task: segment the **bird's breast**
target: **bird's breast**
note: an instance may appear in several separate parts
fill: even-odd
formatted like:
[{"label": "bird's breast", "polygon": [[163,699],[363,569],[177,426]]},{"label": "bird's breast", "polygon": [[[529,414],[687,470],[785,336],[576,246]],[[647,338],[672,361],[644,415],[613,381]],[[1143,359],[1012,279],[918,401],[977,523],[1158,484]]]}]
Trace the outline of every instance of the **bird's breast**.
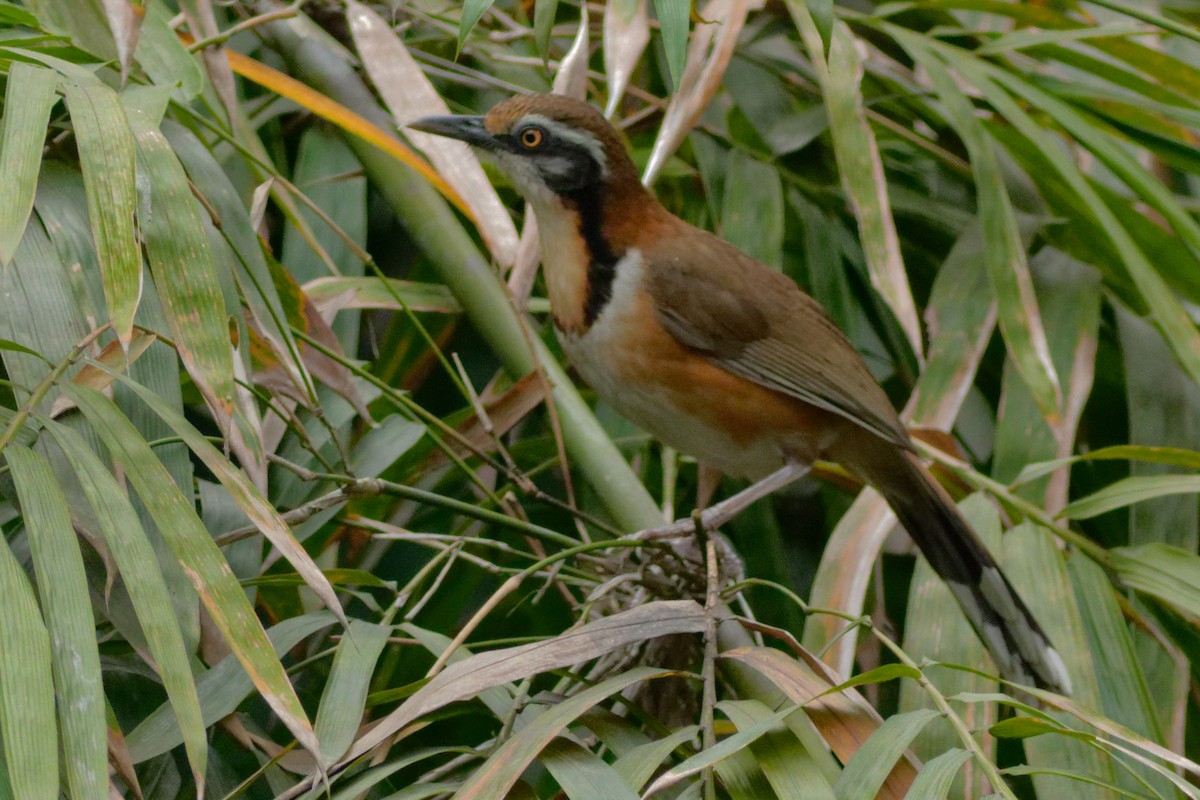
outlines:
[{"label": "bird's breast", "polygon": [[627,418],[665,443],[727,473],[747,477],[759,477],[776,469],[786,460],[809,461],[816,457],[812,432],[823,424],[817,409],[725,371],[677,341],[659,322],[652,298],[645,288],[645,264],[640,251],[632,249],[616,263],[610,300],[589,327],[573,330],[559,327],[559,337],[567,356],[580,375],[599,395]]}]

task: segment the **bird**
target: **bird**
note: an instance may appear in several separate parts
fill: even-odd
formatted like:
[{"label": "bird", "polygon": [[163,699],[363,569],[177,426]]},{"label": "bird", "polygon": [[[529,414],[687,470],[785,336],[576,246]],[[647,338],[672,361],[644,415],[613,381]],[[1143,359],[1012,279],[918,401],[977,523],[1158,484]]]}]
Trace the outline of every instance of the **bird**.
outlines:
[{"label": "bird", "polygon": [[803,473],[816,459],[837,463],[878,490],[938,575],[946,582],[1004,677],[1019,683],[1068,694],[1071,684],[1062,658],[1034,616],[945,491],[918,458],[910,434],[855,347],[818,302],[784,274],[752,258],[724,240],[671,214],[642,183],[618,131],[589,103],[557,94],[520,94],[501,101],[483,115],[426,116],[408,124],[411,129],[463,141],[498,168],[530,204],[538,224],[543,274],[557,336],[571,365],[596,394],[660,441],[726,474],[758,481],[742,494],[748,502]]}]

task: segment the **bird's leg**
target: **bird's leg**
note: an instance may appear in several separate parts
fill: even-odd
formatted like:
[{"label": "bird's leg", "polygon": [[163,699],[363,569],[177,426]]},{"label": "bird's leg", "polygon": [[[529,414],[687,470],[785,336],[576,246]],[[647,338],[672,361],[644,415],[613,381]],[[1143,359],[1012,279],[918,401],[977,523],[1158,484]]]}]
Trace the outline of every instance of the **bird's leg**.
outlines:
[{"label": "bird's leg", "polygon": [[[706,530],[713,531],[725,524],[751,504],[802,477],[809,472],[811,466],[789,461],[785,466],[730,497],[704,510],[701,514],[701,522]],[[690,516],[661,527],[643,530],[636,535],[639,539],[652,540],[680,537],[695,530],[695,521]]]}]

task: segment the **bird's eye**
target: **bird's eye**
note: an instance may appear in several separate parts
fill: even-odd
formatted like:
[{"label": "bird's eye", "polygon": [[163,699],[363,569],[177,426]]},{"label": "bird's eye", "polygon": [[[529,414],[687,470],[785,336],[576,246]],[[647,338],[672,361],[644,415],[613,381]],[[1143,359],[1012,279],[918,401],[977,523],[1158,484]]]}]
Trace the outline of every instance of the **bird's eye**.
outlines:
[{"label": "bird's eye", "polygon": [[545,132],[541,127],[535,126],[529,126],[521,130],[518,135],[521,145],[527,149],[532,150],[539,148],[545,142],[546,136]]}]

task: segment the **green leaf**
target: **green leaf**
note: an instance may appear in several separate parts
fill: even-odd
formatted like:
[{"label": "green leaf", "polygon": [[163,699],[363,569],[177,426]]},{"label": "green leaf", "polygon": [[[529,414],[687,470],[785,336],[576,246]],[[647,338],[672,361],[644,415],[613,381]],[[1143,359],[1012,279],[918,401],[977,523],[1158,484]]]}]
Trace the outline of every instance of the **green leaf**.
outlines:
[{"label": "green leaf", "polygon": [[626,783],[615,769],[591,751],[568,739],[560,737],[549,742],[538,756],[538,760],[554,778],[568,798],[572,800],[590,800],[594,798],[611,798],[615,800],[637,800],[638,794]]},{"label": "green leaf", "polygon": [[189,501],[185,499],[149,446],[110,400],[92,389],[67,384],[63,389],[85,415],[116,460],[120,463],[178,559],[183,565],[220,633],[247,671],[263,698],[305,748],[314,754],[319,753],[319,746],[307,717],[244,592]]},{"label": "green leaf", "polygon": [[[369,789],[386,780],[395,773],[407,767],[433,757],[447,754],[460,755],[459,748],[423,748],[421,749],[355,775],[353,780],[345,781],[341,791],[334,796],[339,800],[366,796]],[[442,794],[448,794],[457,788],[458,783],[436,782],[428,782],[387,796],[386,800],[396,800],[403,797],[417,800]],[[318,800],[329,797],[327,786],[321,783],[299,797],[299,800]],[[409,793],[418,788],[420,793]],[[342,773],[340,777],[348,773]]]},{"label": "green leaf", "polygon": [[[791,727],[778,726],[750,745],[753,759],[761,769],[776,796],[782,799],[792,798],[796,800],[835,800],[833,787],[827,776],[830,764],[823,763],[829,757],[824,747],[815,752],[804,744]],[[770,708],[758,700],[722,701],[716,705],[740,730],[746,730],[774,715]],[[786,718],[785,723],[807,724],[796,716]],[[834,775],[837,768],[833,766]]]},{"label": "green leaf", "polygon": [[[1156,713],[1154,702],[1127,623],[1118,604],[1111,581],[1102,568],[1089,558],[1076,553],[1068,561],[1067,566],[1093,657],[1103,713],[1149,740],[1163,745],[1164,735]],[[1118,782],[1131,791],[1143,790],[1145,782],[1154,787],[1163,796],[1170,796],[1172,788],[1152,771],[1133,767],[1139,774],[1117,773]]]},{"label": "green leaf", "polygon": [[824,44],[827,56],[830,47],[833,34],[833,29],[835,22],[834,5],[833,0],[804,0],[821,40]]},{"label": "green leaf", "polygon": [[693,741],[699,733],[699,727],[693,725],[679,729],[660,739],[635,746],[619,755],[612,767],[623,777],[627,784],[639,791],[659,768],[663,761],[684,744]]},{"label": "green leaf", "polygon": [[739,732],[723,739],[716,745],[703,750],[668,770],[653,781],[643,793],[643,797],[647,797],[677,783],[687,777],[731,757],[777,727],[780,722],[793,714],[803,715],[803,711],[798,707],[789,705]]},{"label": "green leaf", "polygon": [[[315,302],[330,301],[336,298],[347,303],[349,308],[372,308],[402,310],[392,293],[396,293],[407,307],[414,311],[425,311],[447,314],[463,313],[461,307],[450,291],[444,285],[392,279],[384,281],[374,277],[333,277],[317,279],[305,285],[304,291],[310,300]],[[536,298],[531,304],[531,310],[547,311],[544,297],[539,304]]]},{"label": "green leaf", "polygon": [[549,56],[549,47],[551,31],[557,15],[559,0],[536,0],[534,8],[534,39],[538,55],[545,63]]},{"label": "green leaf", "polygon": [[739,151],[735,151],[730,155],[721,211],[721,236],[744,252],[775,268],[781,267],[784,235],[784,207],[782,181],[778,170],[770,165]]},{"label": "green leaf", "polygon": [[60,797],[58,745],[50,638],[40,615],[36,599],[28,578],[4,539],[0,536],[0,595],[5,599],[0,605],[0,644],[5,652],[0,661],[0,732],[2,739],[4,760],[0,767],[15,797],[21,800],[56,800]]},{"label": "green leaf", "polygon": [[919,361],[924,357],[921,329],[904,265],[899,239],[892,213],[882,159],[874,133],[867,119],[862,90],[864,68],[854,36],[844,22],[834,21],[827,64],[821,53],[823,47],[813,19],[800,0],[792,0],[787,5],[814,62],[830,122],[835,154],[843,188],[858,222],[859,234],[872,285],[892,311]]},{"label": "green leaf", "polygon": [[145,15],[135,52],[135,59],[156,86],[178,86],[178,91],[184,100],[191,101],[203,91],[206,83],[205,75],[198,59],[191,54],[169,24],[175,13],[168,4],[151,2],[145,4]]},{"label": "green leaf", "polygon": [[948,114],[948,118],[967,147],[974,177],[980,216],[987,245],[984,251],[984,259],[999,312],[999,324],[1013,360],[1043,415],[1052,424],[1058,423],[1062,412],[1062,395],[1057,374],[1052,362],[1024,249],[993,142],[980,122],[972,105],[959,89],[948,70],[922,46],[918,37],[904,36],[899,39],[927,70]]},{"label": "green leaf", "polygon": [[1156,464],[1177,466],[1200,471],[1200,452],[1190,449],[1144,445],[1115,445],[1079,455],[1028,465],[1014,481],[1018,483],[1040,477],[1055,471],[1062,467],[1083,462],[1099,460],[1126,460]]},{"label": "green leaf", "polygon": [[1128,161],[1117,156],[1116,144],[1102,139],[1094,127],[1080,121],[1077,113],[1005,72],[963,56],[955,48],[939,47],[939,52],[977,88],[1003,117],[1040,150],[1059,175],[1089,210],[1106,238],[1119,255],[1132,281],[1153,313],[1154,318],[1180,363],[1196,382],[1200,383],[1200,334],[1178,298],[1170,289],[1122,223],[1088,182],[1072,160],[1063,158],[1057,141],[1050,131],[1040,126],[1013,98],[996,84],[1001,84],[1054,115],[1055,120],[1092,144],[1101,156],[1110,158],[1109,166],[1128,165]]},{"label": "green leaf", "polygon": [[533,719],[493,752],[486,762],[472,772],[455,795],[456,800],[478,800],[503,796],[517,781],[522,773],[550,741],[585,711],[606,698],[638,683],[673,673],[648,667],[638,667],[602,681],[556,704]]},{"label": "green leaf", "polygon": [[362,721],[369,684],[377,661],[387,643],[391,630],[391,626],[377,625],[356,619],[351,621],[337,648],[328,680],[321,697],[314,728],[317,737],[321,744],[321,757],[323,765],[331,764],[341,757],[349,747]]},{"label": "green leaf", "polygon": [[920,709],[894,715],[886,720],[855,753],[845,767],[834,789],[838,800],[855,800],[859,798],[874,797],[897,762],[912,741],[932,720],[941,716],[939,711],[932,709]]},{"label": "green leaf", "polygon": [[58,77],[53,71],[14,61],[9,69],[0,139],[0,185],[6,187],[4,202],[0,204],[0,267],[6,267],[14,256],[32,210],[37,180],[42,160],[42,150],[51,111],[57,100],[56,89]]},{"label": "green leaf", "polygon": [[[1002,562],[1007,575],[1037,619],[1062,659],[1072,682],[1072,698],[1090,707],[1100,706],[1100,693],[1093,658],[1075,596],[1061,553],[1048,531],[1032,523],[1026,522],[1012,529],[1003,537]],[[1064,712],[1029,714],[1060,728],[1063,736],[1049,738],[1026,750],[1027,759],[1033,766],[1072,769],[1109,782],[1115,781],[1116,764],[1101,752],[1076,739],[1083,736],[1071,730],[1077,723]],[[1106,795],[1082,786],[1077,796],[1082,800],[1110,800]],[[1040,793],[1049,792],[1039,778],[1035,782]]]},{"label": "green leaf", "polygon": [[[66,100],[79,145],[80,159],[88,201],[88,212],[103,280],[108,316],[119,339],[126,347],[131,337],[134,317],[141,298],[142,284],[142,260],[134,223],[137,194],[135,187],[136,163],[134,137],[123,107],[117,94],[103,84],[87,85],[67,84]],[[147,229],[149,209],[141,209],[143,231]]]},{"label": "green leaf", "polygon": [[66,498],[52,469],[43,457],[24,447],[11,444],[4,452],[15,485],[29,539],[39,595],[49,628],[56,701],[62,734],[66,782],[72,797],[90,800],[108,799],[107,762],[107,729],[103,688],[92,608],[82,556]]},{"label": "green leaf", "polygon": [[7,339],[0,339],[0,350],[24,354],[32,356],[52,366],[53,364],[36,351],[17,342]]},{"label": "green leaf", "polygon": [[[33,388],[48,374],[52,365],[69,356],[76,344],[87,332],[82,313],[76,301],[68,270],[48,238],[36,215],[30,221],[13,262],[0,270],[0,337],[19,343],[36,352],[36,357],[11,349],[0,350],[8,378],[21,387]],[[49,410],[50,402],[44,402],[40,410]],[[17,396],[23,399],[25,391],[18,391]]]},{"label": "green leaf", "polygon": [[1026,49],[1048,44],[1060,44],[1104,37],[1116,37],[1150,33],[1144,26],[1129,22],[1121,21],[1072,30],[1047,30],[1023,29],[1004,34],[975,49],[974,53],[981,55],[993,55],[1014,50]]},{"label": "green leaf", "polygon": [[960,749],[950,749],[927,762],[918,774],[905,797],[905,800],[943,800],[947,798],[962,765],[971,759],[971,753]]},{"label": "green leaf", "polygon": [[919,670],[904,664],[886,664],[853,676],[846,681],[828,689],[824,694],[836,694],[846,689],[869,684],[881,683],[901,678],[920,679],[922,675]]},{"label": "green leaf", "polygon": [[[204,726],[212,726],[236,711],[238,707],[254,690],[255,685],[236,656],[229,655],[196,679],[196,688],[204,718]],[[141,763],[171,750],[183,741],[176,716],[170,704],[164,703],[141,722],[125,739],[133,763]],[[285,620],[272,627],[267,633],[270,646],[275,654],[281,657],[309,636],[337,622],[331,613],[321,611]]]},{"label": "green leaf", "polygon": [[679,88],[687,57],[687,46],[692,0],[654,0],[655,11],[661,30],[672,86]]},{"label": "green leaf", "polygon": [[1172,545],[1160,543],[1149,543],[1133,547],[1114,548],[1110,553],[1119,578],[1127,586],[1155,597],[1191,619],[1196,624],[1200,619],[1200,558],[1197,554]]},{"label": "green leaf", "polygon": [[1006,739],[1025,739],[1052,733],[1063,733],[1064,729],[1060,726],[1041,719],[1026,717],[1013,717],[997,723],[989,727],[989,733],[997,738]]},{"label": "green leaf", "polygon": [[457,41],[457,48],[460,53],[467,37],[486,11],[490,8],[495,0],[464,0]]},{"label": "green leaf", "polygon": [[1086,519],[1148,499],[1178,494],[1192,494],[1200,492],[1200,475],[1153,475],[1149,476],[1136,476],[1120,480],[1092,494],[1071,503],[1060,514],[1067,519]]},{"label": "green leaf", "polygon": [[167,586],[159,567],[156,555],[124,490],[79,434],[62,424],[48,420],[42,420],[76,473],[96,517],[102,535],[123,578],[179,726],[196,785],[202,789],[206,772],[208,747],[204,724],[187,651]]},{"label": "green leaf", "polygon": [[[127,112],[136,140],[139,175],[143,175],[145,188],[139,220],[150,266],[176,350],[223,431],[228,433],[236,447],[239,434],[257,455],[262,450],[256,434],[243,416],[240,404],[234,404],[235,388],[228,316],[217,265],[209,241],[206,221],[201,217],[200,206],[192,194],[186,174],[164,135],[146,115],[132,108]],[[236,430],[230,430],[230,420],[237,420]]]},{"label": "green leaf", "polygon": [[239,469],[179,412],[155,393],[124,376],[111,373],[134,393],[175,432],[212,472],[238,505],[265,536],[296,569],[313,591],[343,623],[347,622],[339,600],[331,585],[312,558],[296,540],[289,526],[250,480],[246,473]]}]

